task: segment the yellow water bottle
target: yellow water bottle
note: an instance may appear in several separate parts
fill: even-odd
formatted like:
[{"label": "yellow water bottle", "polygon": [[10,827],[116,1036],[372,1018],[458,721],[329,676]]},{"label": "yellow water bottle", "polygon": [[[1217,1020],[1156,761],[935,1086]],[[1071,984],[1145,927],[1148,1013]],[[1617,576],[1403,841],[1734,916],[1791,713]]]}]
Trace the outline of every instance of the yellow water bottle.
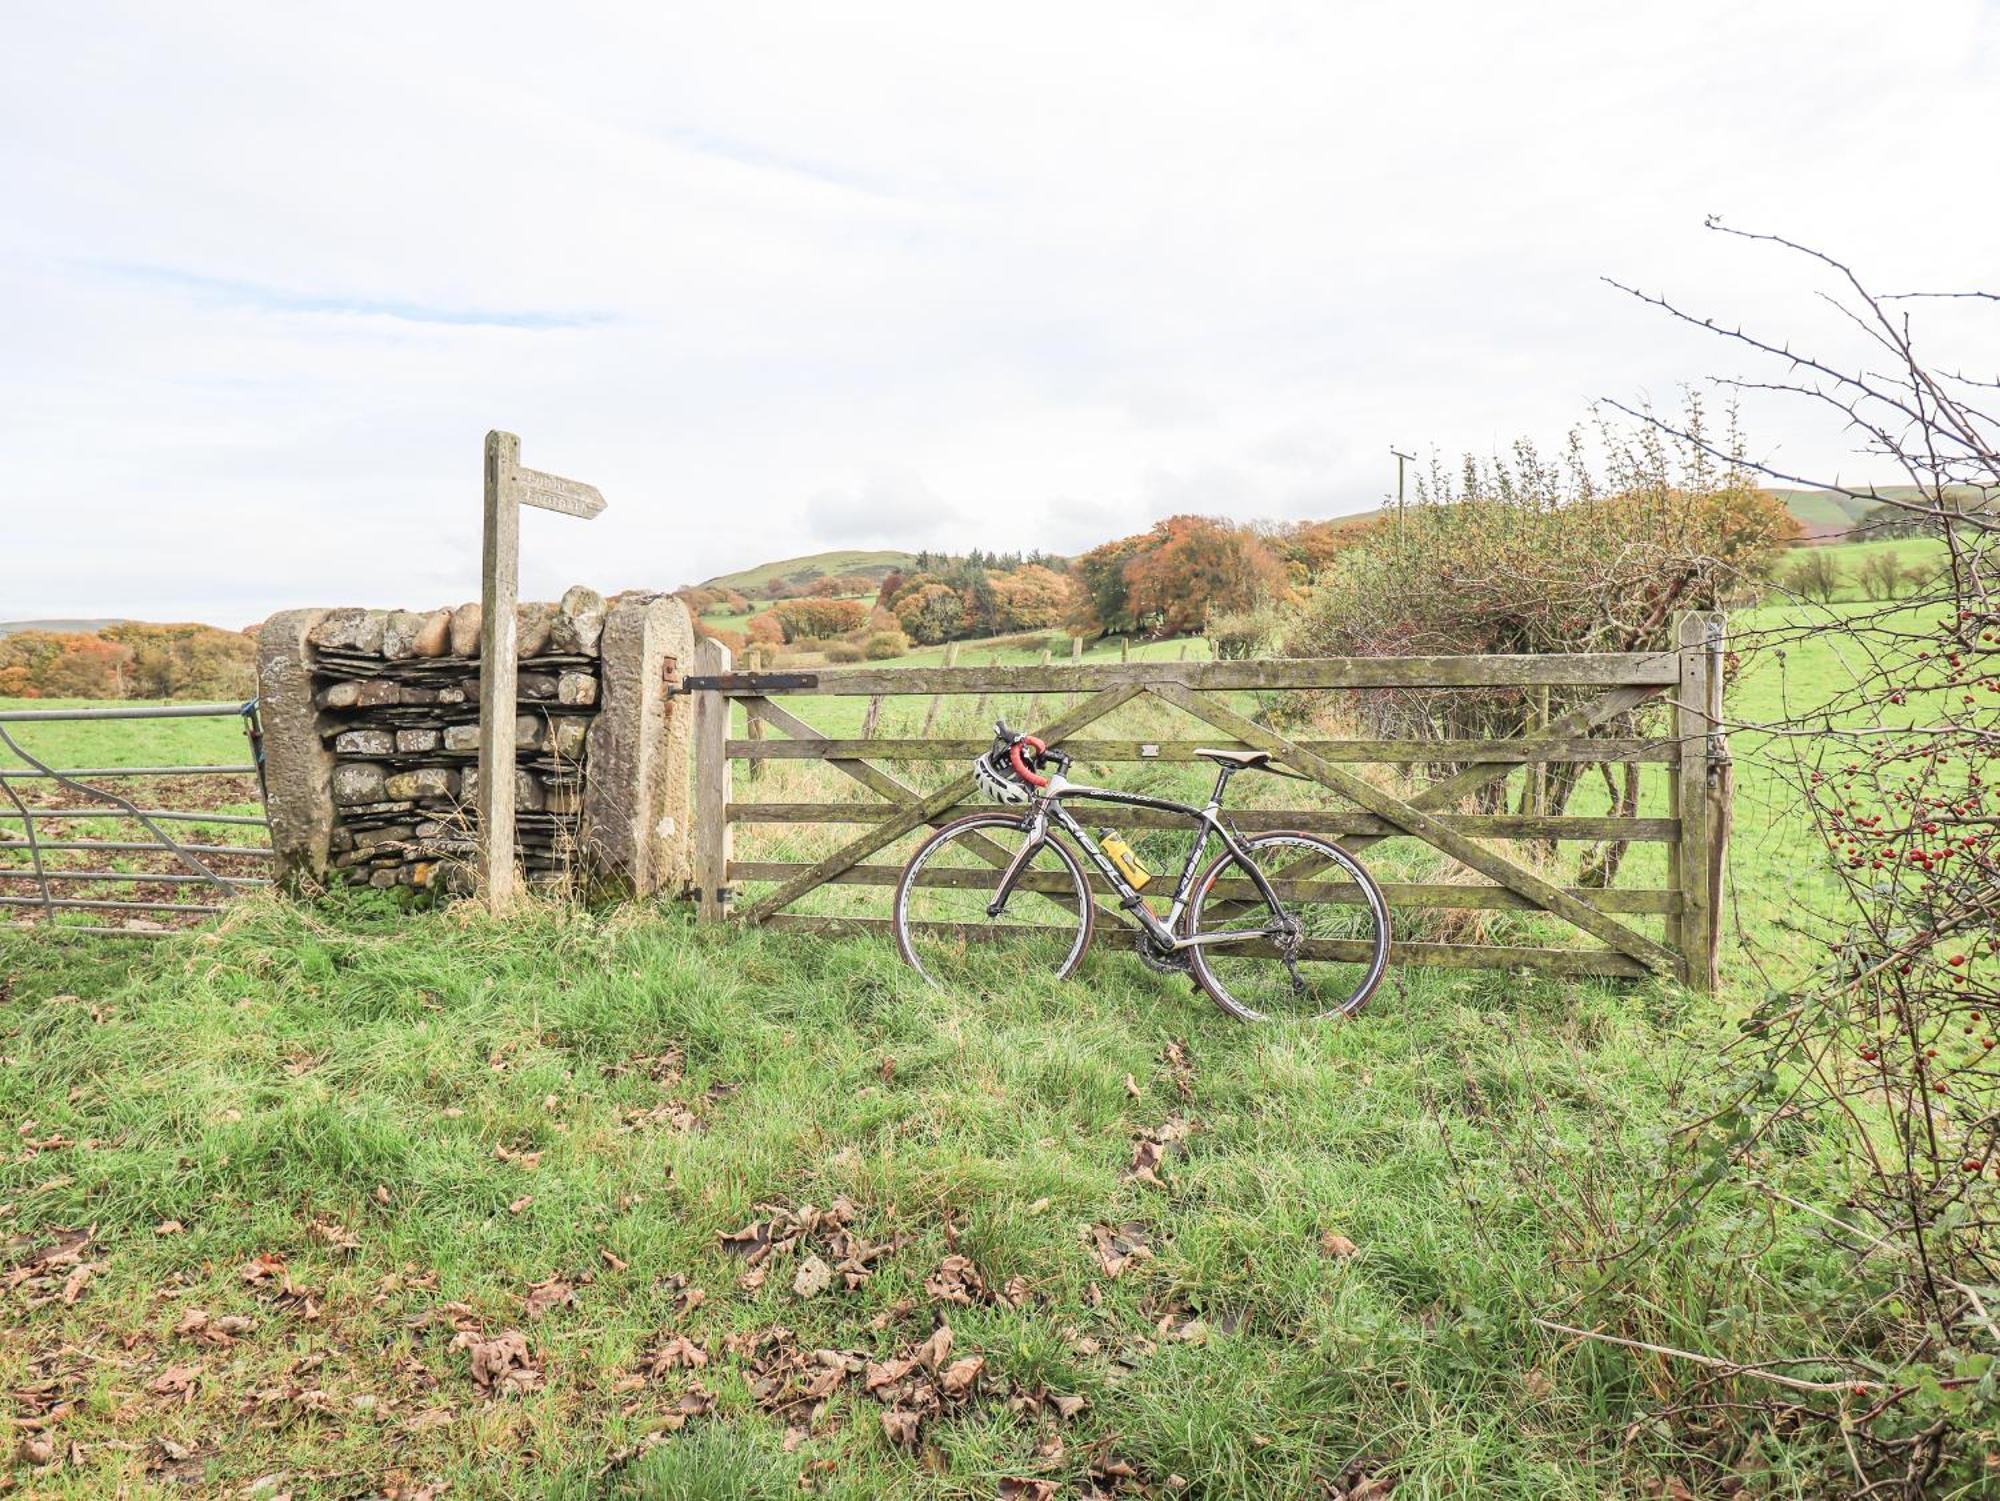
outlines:
[{"label": "yellow water bottle", "polygon": [[1142,890],[1152,881],[1152,876],[1125,840],[1111,829],[1102,829],[1100,833],[1100,844],[1106,855],[1135,890]]}]

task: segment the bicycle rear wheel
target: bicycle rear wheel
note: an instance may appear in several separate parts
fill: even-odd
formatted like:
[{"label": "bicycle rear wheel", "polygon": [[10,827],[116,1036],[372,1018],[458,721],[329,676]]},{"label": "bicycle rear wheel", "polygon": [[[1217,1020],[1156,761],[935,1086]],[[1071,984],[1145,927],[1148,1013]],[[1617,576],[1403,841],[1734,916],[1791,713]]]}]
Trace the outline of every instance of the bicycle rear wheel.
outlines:
[{"label": "bicycle rear wheel", "polygon": [[906,866],[896,890],[893,923],[900,956],[935,986],[1003,982],[1027,976],[1066,978],[1079,964],[1092,936],[1093,911],[1083,868],[1067,847],[1050,838],[1029,858],[1002,913],[996,917],[987,912],[1003,873],[1029,837],[1019,818],[1001,814],[975,814],[945,826],[918,848]]},{"label": "bicycle rear wheel", "polygon": [[1358,1012],[1379,985],[1386,968],[1390,942],[1390,915],[1379,887],[1357,859],[1331,842],[1302,833],[1274,832],[1253,837],[1244,844],[1276,891],[1279,905],[1275,911],[1234,855],[1226,851],[1200,875],[1183,922],[1183,935],[1261,934],[1241,942],[1188,947],[1196,982],[1222,1010],[1242,1020],[1334,1018]]}]

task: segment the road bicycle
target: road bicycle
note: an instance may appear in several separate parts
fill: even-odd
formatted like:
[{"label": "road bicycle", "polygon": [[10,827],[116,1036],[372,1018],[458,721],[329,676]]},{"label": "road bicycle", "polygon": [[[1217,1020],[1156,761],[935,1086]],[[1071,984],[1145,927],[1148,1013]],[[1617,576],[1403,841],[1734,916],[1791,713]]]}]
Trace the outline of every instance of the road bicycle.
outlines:
[{"label": "road bicycle", "polygon": [[[996,801],[1020,810],[974,813],[938,828],[911,856],[896,886],[893,925],[899,955],[934,985],[960,983],[984,974],[1071,976],[1091,943],[1098,905],[1112,896],[1136,924],[1132,937],[1139,959],[1158,972],[1186,975],[1226,1013],[1244,1021],[1350,1016],[1366,1002],[1383,979],[1390,948],[1390,915],[1378,885],[1358,859],[1330,841],[1297,831],[1239,835],[1222,813],[1231,777],[1248,770],[1293,777],[1265,751],[1194,750],[1218,768],[1213,790],[1205,806],[1069,782],[1070,756],[996,721],[994,746],[973,762],[977,784]],[[1163,918],[1141,895],[1155,878],[1110,828],[1094,840],[1068,807],[1083,801],[1151,810],[1184,818],[1197,829]],[[1203,869],[1203,856],[1217,838],[1222,851]],[[1077,850],[1086,855],[1099,880],[1096,891]]]}]

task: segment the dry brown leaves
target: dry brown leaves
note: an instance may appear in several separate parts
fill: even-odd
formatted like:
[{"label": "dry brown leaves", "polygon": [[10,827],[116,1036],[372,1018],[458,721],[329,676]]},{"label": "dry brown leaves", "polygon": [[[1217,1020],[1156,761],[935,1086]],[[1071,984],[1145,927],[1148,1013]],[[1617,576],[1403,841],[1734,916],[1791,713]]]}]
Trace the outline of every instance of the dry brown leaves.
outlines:
[{"label": "dry brown leaves", "polygon": [[1179,1155],[1186,1151],[1183,1144],[1195,1128],[1183,1117],[1175,1115],[1159,1126],[1141,1133],[1134,1139],[1130,1164],[1124,1176],[1126,1181],[1134,1181],[1161,1188],[1168,1186],[1159,1172],[1170,1155]]},{"label": "dry brown leaves", "polygon": [[70,1307],[78,1301],[93,1276],[107,1267],[105,1261],[84,1261],[84,1252],[95,1236],[95,1228],[87,1230],[52,1230],[54,1239],[32,1250],[7,1273],[3,1286],[8,1293],[23,1292],[22,1306],[30,1310],[55,1301]]},{"label": "dry brown leaves", "polygon": [[1151,1258],[1153,1254],[1145,1227],[1137,1222],[1127,1222],[1116,1227],[1100,1224],[1091,1226],[1088,1233],[1101,1267],[1108,1278],[1116,1280],[1134,1262]]},{"label": "dry brown leaves", "polygon": [[997,1291],[992,1289],[974,1261],[968,1256],[955,1253],[947,1256],[925,1282],[925,1292],[937,1301],[962,1305],[989,1304],[1011,1309],[1023,1307],[1032,1298],[1032,1289],[1026,1279],[1018,1275],[1011,1278]]},{"label": "dry brown leaves", "polygon": [[253,1332],[258,1325],[255,1319],[245,1315],[229,1315],[213,1316],[201,1308],[188,1308],[174,1329],[175,1335],[202,1343],[225,1348]]},{"label": "dry brown leaves", "polygon": [[239,1276],[244,1283],[256,1290],[258,1296],[272,1307],[292,1312],[305,1321],[318,1321],[325,1291],[301,1286],[291,1278],[285,1259],[281,1254],[263,1253],[239,1267]]},{"label": "dry brown leaves", "polygon": [[524,1336],[517,1330],[506,1330],[491,1336],[469,1329],[461,1329],[451,1342],[450,1349],[469,1351],[471,1376],[475,1384],[489,1395],[522,1395],[539,1390],[543,1383],[543,1374]]},{"label": "dry brown leaves", "polygon": [[308,1228],[308,1234],[333,1250],[341,1252],[353,1252],[360,1249],[361,1241],[354,1233],[330,1219],[320,1219],[313,1222]]},{"label": "dry brown leaves", "polygon": [[1332,1482],[1324,1482],[1327,1501],[1384,1501],[1392,1495],[1396,1484],[1395,1477],[1374,1470],[1369,1461],[1361,1460],[1353,1463]]},{"label": "dry brown leaves", "polygon": [[671,1371],[679,1369],[697,1370],[706,1367],[710,1358],[706,1349],[683,1336],[673,1335],[663,1339],[639,1364],[638,1373],[649,1378],[659,1378]]},{"label": "dry brown leaves", "polygon": [[524,1316],[531,1321],[537,1320],[556,1310],[580,1306],[575,1288],[559,1276],[554,1275],[531,1285],[523,1299]]},{"label": "dry brown leaves", "polygon": [[1343,1259],[1357,1255],[1359,1247],[1350,1238],[1328,1229],[1320,1238],[1320,1250],[1322,1255],[1334,1259]]},{"label": "dry brown leaves", "polygon": [[738,1282],[748,1292],[762,1287],[774,1257],[805,1251],[792,1283],[795,1294],[803,1298],[817,1296],[832,1286],[836,1275],[847,1292],[859,1288],[873,1275],[875,1262],[897,1250],[903,1242],[900,1237],[874,1243],[851,1228],[860,1211],[842,1196],[823,1211],[810,1204],[797,1208],[762,1202],[755,1207],[761,1216],[738,1230],[718,1235],[722,1249],[743,1256],[748,1266]]}]

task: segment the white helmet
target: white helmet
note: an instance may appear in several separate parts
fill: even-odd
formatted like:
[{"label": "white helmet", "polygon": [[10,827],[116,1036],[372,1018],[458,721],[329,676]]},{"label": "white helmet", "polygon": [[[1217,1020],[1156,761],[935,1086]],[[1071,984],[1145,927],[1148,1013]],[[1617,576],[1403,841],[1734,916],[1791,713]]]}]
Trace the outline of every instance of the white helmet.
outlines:
[{"label": "white helmet", "polygon": [[1004,804],[1021,805],[1030,802],[1030,791],[1015,775],[1006,750],[996,749],[977,757],[973,763],[973,773],[980,788],[995,801]]}]

